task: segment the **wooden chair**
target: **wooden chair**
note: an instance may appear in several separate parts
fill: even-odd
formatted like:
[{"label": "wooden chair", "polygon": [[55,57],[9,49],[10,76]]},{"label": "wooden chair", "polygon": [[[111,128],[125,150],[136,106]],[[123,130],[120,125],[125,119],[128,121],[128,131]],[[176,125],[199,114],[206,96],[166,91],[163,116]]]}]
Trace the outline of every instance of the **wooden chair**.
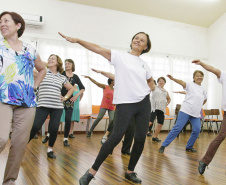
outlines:
[{"label": "wooden chair", "polygon": [[[217,131],[217,135],[219,131],[220,130],[218,126],[222,127],[221,126],[223,120],[219,120],[218,117],[220,114],[220,110],[218,109],[211,109],[212,120],[211,118],[212,125],[214,124],[212,123],[216,123]],[[214,133],[214,129],[212,126],[212,128]],[[215,115],[216,118],[214,118]]]},{"label": "wooden chair", "polygon": [[169,120],[170,121],[169,126],[168,132],[169,132],[170,126],[171,125],[171,121],[175,119],[172,117],[170,117],[170,114],[169,109],[170,108],[166,107],[165,118],[165,120]]},{"label": "wooden chair", "polygon": [[[100,105],[92,105],[92,109],[91,124],[92,127],[92,119],[97,119],[97,116],[100,110]],[[105,119],[106,120],[105,127],[105,133],[107,129],[107,120],[109,120],[109,116],[105,116],[101,119]]]},{"label": "wooden chair", "polygon": [[89,114],[80,114],[80,119],[83,119],[87,120],[86,129],[86,133],[88,133],[91,121],[91,115]]},{"label": "wooden chair", "polygon": [[[207,124],[208,132],[209,132],[212,127],[212,124],[210,116],[211,116],[211,110],[205,109],[203,109],[203,117],[204,117],[202,121],[201,131],[203,132],[204,128],[204,124],[206,123]],[[209,125],[210,123],[210,127]]]},{"label": "wooden chair", "polygon": [[[176,104],[175,113],[175,117],[174,126],[177,120],[178,114],[180,110],[181,106],[181,104]],[[171,129],[170,130],[171,125],[171,121],[170,120],[169,128],[168,129],[168,133]]]}]

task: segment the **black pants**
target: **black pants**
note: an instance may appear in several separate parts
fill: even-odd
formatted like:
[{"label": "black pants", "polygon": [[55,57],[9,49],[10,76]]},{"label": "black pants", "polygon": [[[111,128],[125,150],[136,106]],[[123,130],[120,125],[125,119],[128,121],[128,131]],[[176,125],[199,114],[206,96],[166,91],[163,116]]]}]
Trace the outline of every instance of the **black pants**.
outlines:
[{"label": "black pants", "polygon": [[130,148],[131,148],[135,132],[135,117],[133,117],[131,123],[130,123],[126,132],[124,138],[123,146],[122,147],[121,152],[124,153],[130,152]]},{"label": "black pants", "polygon": [[[123,143],[122,147],[121,152],[124,153],[130,152],[130,148],[131,148],[135,132],[135,117],[133,117],[131,122],[128,127],[125,134]],[[110,133],[109,132],[108,139],[112,133],[115,122],[116,112],[114,118],[113,123],[111,129],[112,130],[108,130]],[[113,152],[114,151],[110,152],[113,153]]]},{"label": "black pants", "polygon": [[116,119],[112,135],[109,138],[102,146],[98,155],[92,167],[93,169],[97,171],[103,162],[108,156],[117,144],[120,142],[128,127],[131,122],[132,118],[135,117],[135,130],[134,143],[128,167],[128,170],[133,171],[140,157],[143,150],[149,123],[150,113],[150,108],[151,108],[150,104],[149,95],[147,95],[142,101],[137,103],[121,104],[117,105],[116,110]]},{"label": "black pants", "polygon": [[48,132],[50,133],[49,142],[49,146],[52,147],[53,147],[56,140],[59,127],[61,115],[62,115],[63,109],[57,109],[41,107],[37,107],[36,109],[36,113],[32,129],[31,130],[30,136],[30,140],[34,138],[34,137],[41,128],[50,113],[50,119],[48,128],[49,128]]},{"label": "black pants", "polygon": [[67,108],[65,108],[65,125],[64,134],[64,138],[68,138],[69,133],[70,131],[71,123],[71,119],[73,111],[73,108],[71,107]]}]

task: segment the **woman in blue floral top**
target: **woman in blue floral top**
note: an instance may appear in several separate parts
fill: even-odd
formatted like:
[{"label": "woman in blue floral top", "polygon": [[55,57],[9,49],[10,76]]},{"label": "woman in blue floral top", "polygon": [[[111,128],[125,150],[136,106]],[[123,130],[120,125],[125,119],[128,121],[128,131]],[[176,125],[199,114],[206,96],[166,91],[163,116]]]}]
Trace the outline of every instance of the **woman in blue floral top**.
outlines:
[{"label": "woman in blue floral top", "polygon": [[[36,101],[35,92],[34,92],[44,77],[46,73],[45,67],[36,51],[32,46],[21,41],[17,38],[21,37],[25,29],[25,22],[21,16],[14,12],[4,12],[0,14],[0,30],[3,37],[0,41],[0,118],[0,153],[3,151],[7,143],[11,127],[12,127],[11,144],[9,151],[8,161],[6,165],[3,184],[13,184],[18,177],[19,169],[29,137],[30,132],[34,119],[36,107]],[[36,79],[34,83],[33,71],[34,66],[39,72]]]}]

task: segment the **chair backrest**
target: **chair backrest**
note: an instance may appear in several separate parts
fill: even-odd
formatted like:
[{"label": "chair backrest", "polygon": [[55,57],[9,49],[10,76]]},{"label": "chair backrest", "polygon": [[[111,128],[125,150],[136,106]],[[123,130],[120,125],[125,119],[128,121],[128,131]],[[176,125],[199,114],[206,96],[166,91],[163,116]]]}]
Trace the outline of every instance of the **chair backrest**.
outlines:
[{"label": "chair backrest", "polygon": [[211,114],[214,115],[220,115],[220,113],[219,109],[211,109]]},{"label": "chair backrest", "polygon": [[169,116],[170,115],[169,110],[169,108],[167,106],[166,109],[165,115]]},{"label": "chair backrest", "polygon": [[100,105],[92,105],[92,114],[98,114],[100,110]]},{"label": "chair backrest", "polygon": [[204,110],[205,117],[206,116],[212,115],[211,112],[211,110],[205,109]]}]

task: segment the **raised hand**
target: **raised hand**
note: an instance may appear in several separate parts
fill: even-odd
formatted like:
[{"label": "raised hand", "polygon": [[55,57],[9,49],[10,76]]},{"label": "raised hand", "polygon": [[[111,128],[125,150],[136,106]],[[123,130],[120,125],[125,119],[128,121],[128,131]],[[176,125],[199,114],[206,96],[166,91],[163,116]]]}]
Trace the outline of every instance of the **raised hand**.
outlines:
[{"label": "raised hand", "polygon": [[77,43],[79,39],[78,38],[74,38],[66,36],[59,32],[57,33],[60,35],[68,41],[72,43]]},{"label": "raised hand", "polygon": [[173,78],[174,77],[168,74],[167,77],[171,79],[172,81]]},{"label": "raised hand", "polygon": [[101,73],[101,70],[98,70],[91,68],[91,70],[97,73]]},{"label": "raised hand", "polygon": [[199,60],[194,60],[191,62],[197,65],[201,65],[201,61]]}]

